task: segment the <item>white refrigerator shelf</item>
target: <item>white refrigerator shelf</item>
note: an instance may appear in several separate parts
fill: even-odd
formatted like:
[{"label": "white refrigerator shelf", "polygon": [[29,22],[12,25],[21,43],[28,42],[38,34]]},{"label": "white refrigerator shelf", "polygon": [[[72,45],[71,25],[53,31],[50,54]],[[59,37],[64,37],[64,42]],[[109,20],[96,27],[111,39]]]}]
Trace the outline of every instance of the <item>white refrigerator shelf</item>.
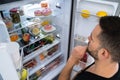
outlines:
[{"label": "white refrigerator shelf", "polygon": [[47,65],[48,64],[63,53],[60,53],[62,52],[58,53],[52,57],[45,61],[39,64],[35,67],[29,71],[29,76],[30,76],[40,69]]},{"label": "white refrigerator shelf", "polygon": [[45,46],[31,53],[23,58],[23,64],[32,59],[44,51],[45,51],[59,43],[61,42],[57,39],[55,40],[54,40],[52,44],[45,45]]},{"label": "white refrigerator shelf", "polygon": [[[64,67],[66,63],[60,63],[58,67],[52,70],[47,74],[45,76],[41,78],[41,77],[37,79],[39,80],[51,80],[61,72],[61,71]],[[48,79],[48,78],[49,78],[50,79]]]},{"label": "white refrigerator shelf", "polygon": [[91,0],[80,0],[78,4],[77,11],[78,12],[82,11],[83,10],[87,10],[91,13],[89,14],[96,15],[97,12],[100,11],[104,11],[108,13],[108,15],[115,15],[115,13],[117,9],[118,3],[114,2],[102,1],[97,1],[93,0],[95,1]]}]

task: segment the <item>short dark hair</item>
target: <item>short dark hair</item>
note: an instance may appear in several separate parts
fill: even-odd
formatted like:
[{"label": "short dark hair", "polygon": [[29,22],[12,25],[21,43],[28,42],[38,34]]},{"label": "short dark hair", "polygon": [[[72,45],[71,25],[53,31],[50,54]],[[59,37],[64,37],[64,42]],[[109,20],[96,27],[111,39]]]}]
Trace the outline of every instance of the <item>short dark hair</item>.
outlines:
[{"label": "short dark hair", "polygon": [[106,17],[101,17],[99,21],[99,24],[102,30],[98,37],[100,41],[101,47],[103,47],[108,50],[112,57],[112,61],[119,62],[120,62],[120,17],[116,16],[104,16]]}]

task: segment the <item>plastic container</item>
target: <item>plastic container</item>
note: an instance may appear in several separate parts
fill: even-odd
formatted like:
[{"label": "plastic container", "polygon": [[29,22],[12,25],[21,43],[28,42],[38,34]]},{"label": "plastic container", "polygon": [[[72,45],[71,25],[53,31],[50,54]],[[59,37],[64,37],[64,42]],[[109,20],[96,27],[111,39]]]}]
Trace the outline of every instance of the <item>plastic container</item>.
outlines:
[{"label": "plastic container", "polygon": [[20,56],[19,47],[20,47],[18,43],[16,42],[8,42],[10,43],[5,43],[6,45],[6,50],[10,55],[14,65],[20,79],[21,75],[19,74],[21,74],[22,64],[22,57]]},{"label": "plastic container", "polygon": [[10,15],[12,19],[12,22],[15,23],[19,23],[20,21],[20,17],[19,13],[18,8],[14,8],[10,10]]},{"label": "plastic container", "polygon": [[0,21],[0,43],[3,42],[10,42],[10,39],[9,34],[7,30],[7,28],[5,24],[2,20],[1,18]]},{"label": "plastic container", "polygon": [[[13,63],[13,61],[9,53],[6,49],[7,49],[7,44],[9,43],[0,43],[0,64],[1,62],[0,68],[0,72],[1,76],[3,79],[4,80],[20,80],[20,78],[18,76],[17,72]],[[10,50],[13,51],[14,51],[14,49],[12,50],[11,49],[10,47],[9,52]],[[2,80],[1,78],[0,80]]]}]

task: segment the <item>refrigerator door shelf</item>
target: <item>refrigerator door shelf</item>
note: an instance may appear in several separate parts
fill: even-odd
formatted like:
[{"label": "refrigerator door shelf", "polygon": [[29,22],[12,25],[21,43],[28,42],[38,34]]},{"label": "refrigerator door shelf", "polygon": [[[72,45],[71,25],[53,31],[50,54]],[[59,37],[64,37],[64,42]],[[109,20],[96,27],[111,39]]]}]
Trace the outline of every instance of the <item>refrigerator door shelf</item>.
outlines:
[{"label": "refrigerator door shelf", "polygon": [[[93,14],[89,12],[90,13],[84,12],[83,13],[84,9],[83,11],[75,12],[78,13],[82,18],[86,19],[90,19],[88,18],[94,17],[99,18],[103,16],[109,16],[109,14],[105,11],[101,11],[103,10],[96,12],[98,13]],[[88,11],[87,9],[86,11]]]},{"label": "refrigerator door shelf", "polygon": [[88,44],[88,40],[83,40],[75,38],[74,41],[74,46],[78,46],[79,45],[84,46]]},{"label": "refrigerator door shelf", "polygon": [[74,32],[74,36],[76,36],[76,34],[87,38],[90,34],[91,32],[98,23],[99,18],[95,16],[92,16],[92,15],[88,18],[84,18],[78,13],[76,13],[75,18],[76,18],[75,22],[74,26],[75,24]]},{"label": "refrigerator door shelf", "polygon": [[87,10],[91,13],[89,14],[96,15],[96,13],[100,11],[104,11],[107,12],[108,15],[115,15],[116,9],[117,11],[118,3],[117,2],[113,2],[103,1],[99,1],[87,0],[83,0],[85,1],[80,0],[78,6],[80,7],[77,8],[77,12],[81,12],[83,10]]}]

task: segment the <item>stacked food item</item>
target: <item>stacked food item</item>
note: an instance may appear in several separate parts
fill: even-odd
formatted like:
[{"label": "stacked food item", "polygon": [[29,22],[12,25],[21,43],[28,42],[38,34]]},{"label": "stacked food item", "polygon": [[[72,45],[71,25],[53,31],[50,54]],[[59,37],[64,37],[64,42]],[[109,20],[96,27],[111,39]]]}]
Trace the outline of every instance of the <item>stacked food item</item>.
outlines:
[{"label": "stacked food item", "polygon": [[41,1],[40,4],[41,7],[44,8],[48,8],[49,6],[48,2],[46,1]]},{"label": "stacked food item", "polygon": [[50,9],[49,5],[47,1],[41,1],[40,4],[40,8],[38,8],[38,9],[34,11],[34,15],[37,16],[47,16],[51,14],[52,12],[51,7]]},{"label": "stacked food item", "polygon": [[39,9],[34,11],[34,15],[37,16],[47,16],[51,14],[52,12],[53,11],[49,8],[42,8],[44,9]]}]

